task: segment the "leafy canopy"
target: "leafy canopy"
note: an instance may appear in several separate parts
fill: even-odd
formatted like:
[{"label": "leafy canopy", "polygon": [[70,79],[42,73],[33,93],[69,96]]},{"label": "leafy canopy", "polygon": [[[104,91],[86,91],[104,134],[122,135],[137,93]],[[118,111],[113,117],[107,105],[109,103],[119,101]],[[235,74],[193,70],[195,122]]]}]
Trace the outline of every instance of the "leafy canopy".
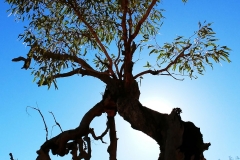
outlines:
[{"label": "leafy canopy", "polygon": [[[16,19],[29,22],[24,31],[19,37],[30,49],[25,59],[20,59],[25,61],[23,69],[32,69],[32,73],[40,86],[46,84],[50,87],[52,81],[57,88],[56,78],[70,76],[76,74],[87,75],[96,77],[105,82],[102,76],[107,76],[114,79],[124,80],[124,74],[133,70],[126,70],[127,61],[131,60],[134,53],[144,49],[145,53],[157,55],[157,67],[153,68],[149,62],[144,66],[148,69],[133,76],[134,79],[141,77],[145,74],[160,75],[168,75],[172,76],[176,73],[194,78],[194,71],[202,75],[206,65],[212,66],[213,61],[219,63],[221,59],[230,62],[228,57],[230,49],[226,46],[220,46],[216,44],[215,32],[211,29],[211,23],[199,23],[199,30],[195,32],[190,38],[185,38],[181,36],[176,37],[172,43],[166,43],[161,46],[157,44],[149,44],[150,37],[156,36],[162,24],[163,14],[164,9],[160,9],[160,0],[148,0],[144,1],[130,0],[94,0],[90,1],[80,0],[58,0],[54,1],[48,0],[37,0],[33,1],[19,0],[6,0],[11,6],[10,13],[15,15]],[[109,46],[116,46],[116,53],[111,53]],[[134,43],[136,38],[143,39],[139,44]],[[12,61],[20,61],[17,58]],[[32,60],[35,64],[31,65]]]}]

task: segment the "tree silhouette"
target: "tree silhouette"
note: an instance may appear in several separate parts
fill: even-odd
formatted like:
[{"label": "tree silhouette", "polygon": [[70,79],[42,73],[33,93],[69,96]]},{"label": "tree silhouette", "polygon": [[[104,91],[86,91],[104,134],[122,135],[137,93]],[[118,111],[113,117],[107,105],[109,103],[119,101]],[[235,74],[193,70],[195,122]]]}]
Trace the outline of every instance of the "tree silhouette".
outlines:
[{"label": "tree silhouette", "polygon": [[[226,46],[220,46],[216,44],[215,32],[211,29],[211,23],[198,23],[199,29],[193,33],[191,37],[178,36],[170,43],[159,44],[148,40],[155,39],[162,24],[164,10],[159,8],[160,0],[147,0],[143,2],[135,0],[111,0],[95,0],[91,1],[77,0],[37,0],[33,1],[19,0],[6,0],[11,6],[10,12],[14,14],[18,20],[25,20],[30,23],[19,37],[30,48],[26,58],[22,57],[14,58],[13,61],[24,61],[23,69],[32,69],[33,76],[39,86],[46,85],[50,88],[52,84],[57,88],[57,79],[77,75],[94,77],[102,81],[106,86],[102,99],[85,114],[77,128],[65,131],[43,143],[39,150],[37,160],[50,160],[49,151],[51,150],[53,154],[63,156],[71,152],[73,160],[91,158],[91,146],[89,134],[95,139],[101,139],[109,130],[110,142],[108,149],[110,160],[116,160],[117,140],[114,117],[117,113],[130,123],[132,128],[141,131],[155,140],[160,147],[159,160],[195,159],[200,160],[204,159],[203,152],[208,149],[211,143],[204,143],[200,129],[191,122],[185,122],[180,119],[181,108],[174,108],[170,114],[163,114],[143,106],[139,100],[140,92],[137,80],[141,80],[145,74],[169,76],[180,81],[182,76],[197,78],[197,74],[203,74],[206,65],[210,65],[214,62],[219,63],[222,59],[231,62],[228,58],[230,49]],[[157,55],[156,63],[152,64],[146,60],[146,64],[143,71],[134,74],[133,69],[137,62],[134,58],[135,54],[143,51],[151,56]],[[97,137],[93,129],[89,127],[91,121],[103,113],[108,113],[107,129],[101,136]]]}]

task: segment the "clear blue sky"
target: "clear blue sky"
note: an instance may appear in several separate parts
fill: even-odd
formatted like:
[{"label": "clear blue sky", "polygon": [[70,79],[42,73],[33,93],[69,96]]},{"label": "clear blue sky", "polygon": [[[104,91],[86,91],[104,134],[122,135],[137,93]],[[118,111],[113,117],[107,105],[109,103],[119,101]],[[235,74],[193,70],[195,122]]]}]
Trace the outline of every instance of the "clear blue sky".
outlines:
[{"label": "clear blue sky", "polygon": [[[141,102],[145,105],[162,112],[168,112],[175,107],[179,107],[183,109],[182,118],[185,121],[192,121],[196,126],[200,127],[205,142],[212,142],[209,150],[205,152],[205,158],[209,160],[228,160],[230,156],[235,157],[240,155],[240,56],[239,52],[240,44],[240,0],[230,0],[226,1],[220,0],[190,0],[185,5],[179,0],[163,0],[161,7],[167,11],[163,14],[166,18],[160,32],[159,39],[160,43],[165,42],[170,42],[178,35],[183,35],[188,36],[198,28],[198,21],[203,21],[214,22],[212,27],[220,40],[219,44],[228,46],[232,49],[230,57],[232,61],[230,64],[223,62],[222,65],[216,64],[213,70],[208,67],[204,75],[195,80],[186,79],[185,81],[177,81],[169,77],[160,77],[145,76],[141,88]],[[58,80],[59,91],[53,88],[47,91],[47,87],[39,87],[32,82],[33,78],[29,71],[21,70],[22,63],[12,63],[10,59],[20,56],[25,56],[28,50],[17,38],[18,34],[23,31],[23,22],[16,23],[13,16],[9,17],[6,11],[9,7],[6,3],[0,2],[0,67],[1,71],[0,86],[0,129],[1,133],[0,144],[0,159],[5,160],[10,159],[9,153],[12,152],[15,159],[22,160],[36,159],[36,151],[45,140],[45,134],[43,122],[39,114],[34,110],[28,109],[30,116],[26,113],[26,106],[39,107],[44,115],[50,131],[54,122],[48,111],[52,111],[64,130],[77,127],[83,115],[96,103],[101,100],[101,94],[104,90],[104,84],[96,79],[92,78],[77,76]],[[117,116],[117,134],[119,139],[118,154],[118,160],[134,159],[143,160],[152,160],[157,159],[159,152],[156,143],[141,133],[132,129],[128,123],[124,121],[121,117]],[[106,149],[108,145],[92,140],[92,160],[105,160],[109,158]],[[105,130],[106,114],[91,123],[98,134]],[[52,136],[57,135],[61,131],[55,126],[52,132]],[[53,160],[61,159],[67,160],[71,157],[52,157]],[[108,141],[108,135],[103,139]],[[135,70],[142,70],[140,67]]]}]

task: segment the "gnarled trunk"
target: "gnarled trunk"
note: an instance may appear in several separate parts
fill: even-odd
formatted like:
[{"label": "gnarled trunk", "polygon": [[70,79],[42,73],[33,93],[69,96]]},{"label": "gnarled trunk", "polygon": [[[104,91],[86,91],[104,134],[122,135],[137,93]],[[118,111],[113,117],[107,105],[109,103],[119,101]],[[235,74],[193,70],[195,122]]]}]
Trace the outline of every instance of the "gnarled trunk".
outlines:
[{"label": "gnarled trunk", "polygon": [[[94,139],[100,139],[110,130],[110,143],[108,150],[110,156],[110,160],[116,160],[117,142],[114,118],[117,112],[127,121],[130,123],[132,128],[141,131],[155,140],[159,144],[160,148],[159,160],[204,160],[203,152],[208,149],[211,143],[203,143],[202,135],[199,128],[198,128],[191,122],[186,122],[182,121],[180,116],[181,110],[180,108],[174,108],[170,114],[163,114],[143,106],[139,101],[140,92],[136,81],[133,81],[130,88],[125,92],[122,83],[113,83],[107,86],[102,100],[86,113],[77,129],[66,131],[51,139],[45,142],[37,152],[38,156],[37,160],[50,160],[48,153],[51,149],[53,154],[57,154],[63,156],[69,152],[73,155],[73,159],[90,159],[91,155],[91,147],[88,134],[92,134]],[[89,128],[90,123],[96,116],[100,116],[105,111],[108,115],[108,126],[105,132],[100,137],[96,137],[93,129]],[[88,153],[83,150],[83,141],[87,141]],[[77,148],[80,152],[77,156]],[[73,140],[73,143],[68,141]]]},{"label": "gnarled trunk", "polygon": [[149,136],[155,140],[159,144],[160,148],[159,160],[203,160],[204,158],[203,154],[204,150],[207,150],[211,143],[203,143],[202,135],[199,128],[198,128],[191,122],[186,122],[182,121],[180,116],[181,110],[180,108],[174,108],[170,114],[163,114],[156,111],[150,109],[142,105],[139,101],[139,97],[140,93],[137,82],[135,80],[132,85],[130,92],[121,95],[117,100],[117,111],[124,119],[130,123],[132,128],[141,131]]}]

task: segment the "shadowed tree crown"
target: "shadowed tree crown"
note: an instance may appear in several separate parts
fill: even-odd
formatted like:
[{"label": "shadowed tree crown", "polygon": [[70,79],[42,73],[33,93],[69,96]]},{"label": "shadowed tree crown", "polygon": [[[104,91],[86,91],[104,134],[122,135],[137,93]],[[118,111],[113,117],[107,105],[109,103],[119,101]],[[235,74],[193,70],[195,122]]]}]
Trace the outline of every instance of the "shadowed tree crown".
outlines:
[{"label": "shadowed tree crown", "polygon": [[[221,60],[228,60],[228,48],[225,46],[219,46],[215,43],[217,40],[211,27],[211,23],[199,23],[199,30],[194,32],[191,37],[185,38],[182,36],[178,36],[170,43],[164,43],[161,47],[156,43],[151,44],[148,40],[154,38],[157,34],[162,24],[163,15],[160,1],[156,0],[136,1],[120,0],[116,1],[100,0],[95,1],[69,0],[71,1],[64,0],[50,1],[46,0],[40,1],[30,1],[8,0],[7,2],[11,4],[11,13],[15,15],[17,20],[25,20],[30,23],[19,37],[30,49],[26,56],[23,68],[27,69],[31,68],[35,79],[39,79],[38,85],[48,84],[49,88],[52,81],[57,88],[56,78],[70,76],[76,74],[93,76],[105,82],[103,77],[107,76],[113,79],[123,80],[126,84],[131,79],[141,78],[144,74],[161,75],[168,75],[173,76],[175,73],[192,77],[196,76],[195,72],[203,74],[205,64],[212,66],[212,59],[217,63]],[[134,54],[144,50],[144,54],[153,54],[157,55],[156,64],[152,65],[146,60],[146,69],[135,75],[131,75],[134,64],[132,61]],[[114,51],[109,50],[111,49],[115,47]],[[135,40],[138,39],[138,44]],[[16,61],[20,59],[13,59]]]}]

